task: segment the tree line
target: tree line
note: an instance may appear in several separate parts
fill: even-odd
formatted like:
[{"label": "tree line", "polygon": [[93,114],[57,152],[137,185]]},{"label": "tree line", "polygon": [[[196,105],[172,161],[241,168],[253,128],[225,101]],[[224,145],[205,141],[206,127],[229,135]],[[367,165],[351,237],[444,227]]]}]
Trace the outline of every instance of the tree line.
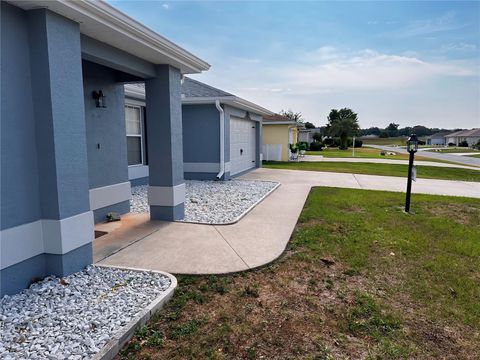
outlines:
[{"label": "tree line", "polygon": [[[335,109],[331,110],[327,118],[327,125],[319,127],[319,131],[322,136],[334,136],[345,137],[344,133],[348,133],[348,136],[361,136],[374,135],[383,138],[404,136],[408,136],[413,133],[420,137],[431,135],[438,132],[450,132],[462,130],[461,128],[456,129],[430,128],[422,125],[410,126],[400,128],[399,124],[391,122],[386,128],[377,127],[361,128],[359,127],[357,114],[347,107],[339,110]],[[306,129],[313,129],[317,128],[313,123],[304,120],[301,113],[290,110],[282,110],[280,114],[298,122],[303,123]],[[332,133],[344,134],[342,135],[332,135]]]},{"label": "tree line", "polygon": [[432,128],[427,127],[422,125],[418,125],[411,127],[406,127],[400,128],[398,124],[394,123],[390,123],[387,127],[383,128],[375,127],[360,129],[359,136],[375,135],[383,138],[403,136],[408,136],[413,133],[420,137],[427,136],[431,135],[435,133],[440,132],[458,131],[463,129],[456,129]]}]

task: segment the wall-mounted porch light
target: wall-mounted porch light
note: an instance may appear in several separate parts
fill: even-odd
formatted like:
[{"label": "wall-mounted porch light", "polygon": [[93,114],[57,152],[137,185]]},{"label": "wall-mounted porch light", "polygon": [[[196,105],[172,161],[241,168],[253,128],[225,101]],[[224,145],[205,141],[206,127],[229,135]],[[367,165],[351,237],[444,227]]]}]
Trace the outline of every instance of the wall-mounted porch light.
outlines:
[{"label": "wall-mounted porch light", "polygon": [[101,108],[106,108],[106,96],[104,95],[102,90],[97,91],[93,91],[92,94],[93,99],[95,100],[96,106],[96,107]]}]

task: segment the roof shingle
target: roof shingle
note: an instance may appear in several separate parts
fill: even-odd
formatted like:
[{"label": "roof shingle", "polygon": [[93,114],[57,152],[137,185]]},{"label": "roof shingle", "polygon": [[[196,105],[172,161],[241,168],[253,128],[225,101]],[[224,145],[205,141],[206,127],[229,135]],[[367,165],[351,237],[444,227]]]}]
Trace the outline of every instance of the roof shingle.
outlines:
[{"label": "roof shingle", "polygon": [[[184,98],[205,98],[228,97],[235,97],[235,95],[200,82],[187,77],[184,77],[181,87],[181,91]],[[139,88],[137,89],[145,91],[145,83],[130,83],[129,86]]]}]

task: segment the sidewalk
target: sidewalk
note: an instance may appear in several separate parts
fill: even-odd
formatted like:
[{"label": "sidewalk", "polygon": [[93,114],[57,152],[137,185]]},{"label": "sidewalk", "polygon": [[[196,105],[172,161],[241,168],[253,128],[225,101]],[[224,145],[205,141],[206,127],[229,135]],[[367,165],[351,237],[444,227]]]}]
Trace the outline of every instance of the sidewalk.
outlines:
[{"label": "sidewalk", "polygon": [[[388,159],[388,155],[385,159],[371,158],[334,158],[324,157],[320,155],[305,155],[304,157],[300,158],[300,162],[304,161],[307,162],[339,162],[362,163],[372,163],[393,164],[397,164],[408,165],[408,160],[404,160]],[[468,166],[466,165],[445,163],[429,161],[419,161],[415,160],[415,165],[424,166],[444,167],[449,168],[459,168],[476,170],[480,171],[480,167]]]}]

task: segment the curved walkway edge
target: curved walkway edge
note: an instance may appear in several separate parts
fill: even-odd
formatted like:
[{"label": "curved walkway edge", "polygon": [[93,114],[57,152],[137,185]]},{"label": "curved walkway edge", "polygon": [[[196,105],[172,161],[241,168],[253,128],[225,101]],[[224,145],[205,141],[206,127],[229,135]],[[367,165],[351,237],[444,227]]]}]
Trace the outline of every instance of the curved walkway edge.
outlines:
[{"label": "curved walkway edge", "polygon": [[[258,169],[242,177],[248,179],[279,181],[282,185],[259,204],[238,223],[220,226],[149,221],[148,214],[130,214],[123,220],[124,226],[94,241],[94,253],[99,265],[142,268],[165,271],[176,274],[221,274],[248,270],[270,263],[282,254],[288,243],[312,186],[326,186],[358,189],[381,190],[403,192],[406,187],[406,179],[396,177],[361,175],[340,173],[288,170]],[[419,179],[413,185],[413,192],[418,193],[472,197],[480,198],[480,183],[442,180]],[[103,259],[99,254],[110,246],[114,249],[118,241],[127,241],[126,247]]]}]

